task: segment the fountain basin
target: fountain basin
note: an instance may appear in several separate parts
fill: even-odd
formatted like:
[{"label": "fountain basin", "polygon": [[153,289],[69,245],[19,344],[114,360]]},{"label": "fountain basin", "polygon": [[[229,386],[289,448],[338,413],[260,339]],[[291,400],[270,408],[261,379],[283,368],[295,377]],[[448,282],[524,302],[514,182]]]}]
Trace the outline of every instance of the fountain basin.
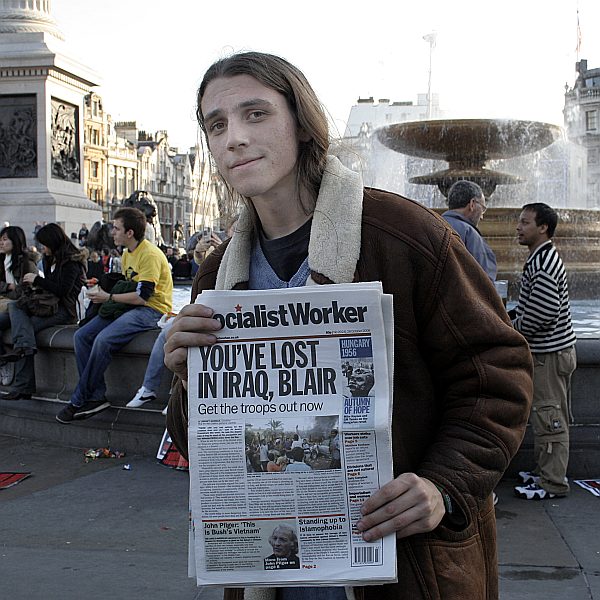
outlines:
[{"label": "fountain basin", "polygon": [[551,144],[563,135],[560,127],[543,122],[507,119],[450,119],[406,122],[383,127],[377,131],[378,138],[384,145],[397,152],[435,160],[477,165],[489,160],[505,159],[537,151]]}]

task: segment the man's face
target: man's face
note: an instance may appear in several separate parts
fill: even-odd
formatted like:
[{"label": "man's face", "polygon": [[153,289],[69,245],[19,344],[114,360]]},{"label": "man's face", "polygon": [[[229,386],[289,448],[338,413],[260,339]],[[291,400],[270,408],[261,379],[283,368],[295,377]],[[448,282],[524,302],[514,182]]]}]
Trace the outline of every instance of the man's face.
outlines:
[{"label": "man's face", "polygon": [[122,218],[113,220],[113,226],[111,234],[113,238],[115,245],[120,246],[126,245],[129,238],[125,230]]},{"label": "man's face", "polygon": [[297,124],[284,96],[248,75],[237,75],[218,78],[209,83],[201,102],[201,109],[204,116],[209,146],[219,171],[226,181],[239,193],[260,202],[278,201],[289,202],[295,199],[297,162],[299,140]]},{"label": "man's face", "polygon": [[358,368],[353,371],[348,380],[348,386],[353,396],[357,397],[362,396],[367,396],[373,385],[373,375],[371,371],[367,369]]},{"label": "man's face", "polygon": [[536,212],[529,210],[523,210],[520,214],[516,230],[519,244],[527,246],[531,249],[536,247],[548,239],[547,233],[547,225],[538,226],[536,223]]},{"label": "man's face", "polygon": [[473,212],[471,218],[472,221],[475,226],[478,226],[479,222],[483,217],[483,215],[487,209],[485,198],[483,195],[481,197],[473,199]]},{"label": "man's face", "polygon": [[282,529],[276,528],[271,536],[270,540],[273,550],[273,554],[277,557],[288,557],[292,555],[294,544],[290,533]]}]

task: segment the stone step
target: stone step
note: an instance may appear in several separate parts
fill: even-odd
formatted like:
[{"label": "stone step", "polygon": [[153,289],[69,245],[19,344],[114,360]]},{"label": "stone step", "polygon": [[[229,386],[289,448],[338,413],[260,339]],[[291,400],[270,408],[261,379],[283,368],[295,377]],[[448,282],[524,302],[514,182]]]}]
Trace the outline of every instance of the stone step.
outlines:
[{"label": "stone step", "polygon": [[0,399],[0,433],[45,442],[83,448],[93,448],[110,447],[113,451],[119,450],[131,455],[155,456],[166,426],[166,418],[159,409],[146,408],[140,409],[131,409],[120,406],[112,407],[86,420],[78,420],[68,424],[62,424],[56,421],[55,415],[66,405],[65,401],[36,397],[29,400],[10,401]]}]

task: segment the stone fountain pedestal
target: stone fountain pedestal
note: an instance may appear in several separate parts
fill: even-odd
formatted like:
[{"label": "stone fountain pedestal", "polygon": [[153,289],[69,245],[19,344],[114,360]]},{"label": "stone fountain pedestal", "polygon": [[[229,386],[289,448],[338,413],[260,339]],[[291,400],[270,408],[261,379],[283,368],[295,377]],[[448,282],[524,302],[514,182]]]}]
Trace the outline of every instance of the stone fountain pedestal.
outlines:
[{"label": "stone fountain pedestal", "polygon": [[83,99],[97,83],[97,75],[67,55],[62,37],[50,15],[48,0],[0,0],[0,220],[21,226],[30,238],[36,221],[58,222],[68,234],[79,229],[84,222],[90,224],[101,218],[100,207],[85,197],[83,182]]}]

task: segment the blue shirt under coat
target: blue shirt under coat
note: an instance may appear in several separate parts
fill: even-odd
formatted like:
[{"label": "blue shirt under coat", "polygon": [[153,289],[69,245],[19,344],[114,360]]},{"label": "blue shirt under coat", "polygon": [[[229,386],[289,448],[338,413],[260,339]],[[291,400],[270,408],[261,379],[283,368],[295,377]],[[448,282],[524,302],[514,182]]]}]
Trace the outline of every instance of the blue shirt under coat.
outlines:
[{"label": "blue shirt under coat", "polygon": [[497,264],[494,252],[484,239],[477,228],[471,222],[458,212],[450,210],[443,213],[442,216],[450,225],[460,237],[469,252],[481,266],[489,277],[493,283],[496,280],[497,270]]}]

